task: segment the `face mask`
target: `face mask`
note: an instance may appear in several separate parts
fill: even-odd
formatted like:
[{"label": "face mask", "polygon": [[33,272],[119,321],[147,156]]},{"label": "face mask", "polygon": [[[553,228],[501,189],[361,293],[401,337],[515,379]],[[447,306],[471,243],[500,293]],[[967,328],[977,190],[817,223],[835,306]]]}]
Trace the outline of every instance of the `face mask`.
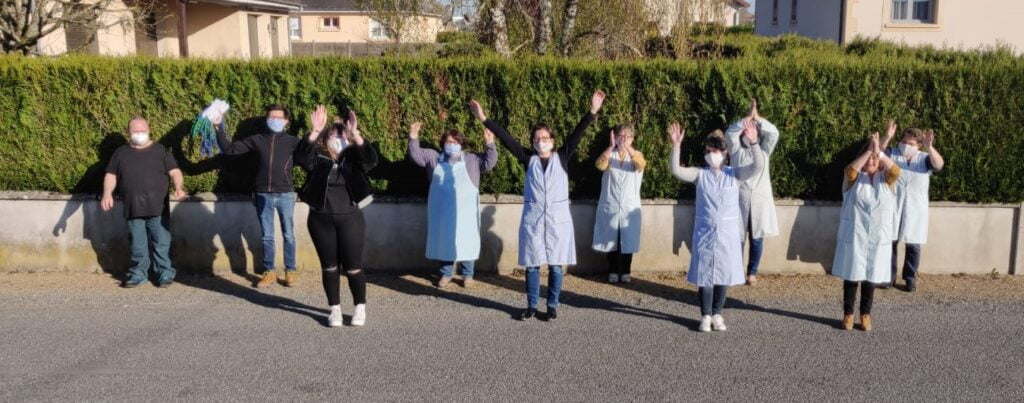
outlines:
[{"label": "face mask", "polygon": [[539,152],[540,153],[546,153],[550,152],[553,146],[554,145],[550,142],[537,142],[539,143],[535,143],[535,150]]},{"label": "face mask", "polygon": [[266,122],[268,129],[272,132],[278,133],[283,131],[285,127],[286,123],[283,119],[278,119],[268,118]]},{"label": "face mask", "polygon": [[705,154],[705,160],[710,167],[716,168],[720,166],[724,160],[724,156],[719,152],[709,153]]},{"label": "face mask", "polygon": [[446,143],[444,146],[444,151],[448,157],[452,157],[460,155],[461,151],[461,144],[454,144]]},{"label": "face mask", "polygon": [[328,140],[327,144],[331,151],[335,154],[340,154],[343,149],[345,145],[341,138],[336,137]]},{"label": "face mask", "polygon": [[918,151],[918,147],[909,145],[910,144],[899,142],[899,148],[902,154],[908,157],[913,157]]},{"label": "face mask", "polygon": [[136,133],[131,133],[131,144],[138,146],[146,144],[149,140],[149,133],[145,132],[140,132]]}]

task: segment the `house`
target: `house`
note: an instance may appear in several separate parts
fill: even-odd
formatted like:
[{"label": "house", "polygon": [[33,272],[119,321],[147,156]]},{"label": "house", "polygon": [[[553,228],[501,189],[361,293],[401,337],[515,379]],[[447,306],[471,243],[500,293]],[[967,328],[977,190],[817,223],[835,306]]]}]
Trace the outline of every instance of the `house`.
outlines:
[{"label": "house", "polygon": [[692,23],[710,23],[729,27],[744,24],[744,15],[751,4],[743,0],[647,0],[647,10],[657,24],[659,34],[663,36],[668,35],[679,19],[680,11],[687,12]]},{"label": "house", "polygon": [[[289,39],[297,44],[309,44],[313,43],[326,44],[360,44],[393,42],[412,43],[436,43],[436,37],[442,26],[441,15],[421,11],[415,15],[404,16],[379,12],[368,12],[358,4],[356,0],[302,0],[302,11],[289,19]],[[400,28],[402,35],[395,35]]]},{"label": "house", "polygon": [[875,38],[912,45],[932,45],[939,48],[954,48],[967,49],[1005,44],[1012,46],[1019,52],[1024,46],[1024,25],[1020,24],[1020,18],[1024,13],[1024,0],[991,0],[981,1],[947,0],[759,0],[756,2],[755,27],[756,34],[770,36],[791,33],[845,44],[856,38]]},{"label": "house", "polygon": [[38,50],[43,55],[57,55],[72,52],[106,55],[128,55],[137,54],[164,57],[246,58],[283,56],[291,53],[286,26],[288,15],[300,11],[301,5],[287,0],[155,0],[154,6],[141,21],[134,20],[124,3],[119,0],[100,17],[106,20],[105,27],[91,32],[81,28],[73,27],[59,29],[41,39]]}]

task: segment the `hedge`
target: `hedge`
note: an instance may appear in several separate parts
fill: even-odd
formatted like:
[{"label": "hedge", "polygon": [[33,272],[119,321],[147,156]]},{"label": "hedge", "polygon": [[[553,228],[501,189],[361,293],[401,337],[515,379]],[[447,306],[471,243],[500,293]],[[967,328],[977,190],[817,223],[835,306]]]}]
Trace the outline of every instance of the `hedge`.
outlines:
[{"label": "hedge", "polygon": [[[882,130],[887,119],[893,116],[902,126],[934,127],[948,168],[932,178],[932,200],[975,202],[1019,202],[1024,200],[1024,171],[1019,154],[1024,148],[1024,69],[1018,59],[1005,58],[998,62],[926,62],[913,57],[844,56],[840,57],[748,57],[699,62],[654,61],[598,62],[581,60],[417,59],[282,58],[270,61],[225,61],[84,57],[42,58],[0,57],[0,188],[7,190],[37,190],[61,192],[98,192],[104,165],[114,149],[125,142],[125,125],[137,113],[149,118],[154,138],[171,148],[185,172],[187,191],[247,192],[252,180],[253,158],[198,158],[186,134],[197,112],[216,97],[226,99],[233,107],[227,122],[237,137],[251,135],[262,126],[264,105],[278,102],[293,107],[292,135],[308,131],[308,111],[318,103],[328,104],[332,111],[357,110],[364,133],[384,157],[371,176],[377,191],[396,195],[425,194],[427,175],[406,160],[404,134],[411,121],[425,121],[424,136],[433,143],[444,127],[463,129],[480,148],[482,126],[473,120],[465,105],[472,96],[482,101],[491,118],[506,125],[524,142],[531,122],[546,121],[559,134],[567,134],[588,107],[591,91],[602,88],[609,95],[600,118],[588,133],[571,164],[573,198],[594,198],[600,186],[600,173],[592,166],[597,154],[607,146],[609,128],[619,122],[634,122],[638,128],[637,146],[652,162],[644,180],[644,198],[691,197],[694,188],[671,177],[667,169],[668,142],[663,130],[672,119],[683,121],[687,129],[683,162],[702,165],[700,138],[744,114],[750,96],[759,98],[762,114],[781,128],[782,137],[771,160],[776,197],[839,200],[842,167],[852,159],[870,132]],[[504,150],[497,168],[482,178],[481,190],[486,193],[521,193],[523,168]]]}]

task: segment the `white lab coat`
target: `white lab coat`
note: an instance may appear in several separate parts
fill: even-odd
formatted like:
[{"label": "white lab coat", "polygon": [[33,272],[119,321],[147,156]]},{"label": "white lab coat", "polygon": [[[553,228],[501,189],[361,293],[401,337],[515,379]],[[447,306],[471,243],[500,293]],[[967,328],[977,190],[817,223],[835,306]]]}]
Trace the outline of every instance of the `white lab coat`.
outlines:
[{"label": "white lab coat", "polygon": [[[779,132],[775,125],[763,118],[758,121],[759,131],[759,139],[758,143],[765,155],[765,163],[762,170],[749,179],[739,181],[739,192],[742,221],[742,227],[745,232],[749,222],[753,238],[757,239],[779,235],[777,218],[772,189],[769,160],[779,139]],[[740,138],[743,131],[742,120],[732,123],[726,133],[726,138],[729,152],[730,166],[735,167],[746,166],[753,162],[751,151],[748,147],[743,147]]]},{"label": "white lab coat", "polygon": [[641,202],[640,191],[643,175],[643,171],[637,171],[633,162],[628,154],[620,160],[620,153],[615,149],[609,160],[609,164],[602,177],[602,188],[595,215],[594,234],[592,248],[600,252],[618,251],[625,254],[638,253],[641,230]]},{"label": "white lab coat", "polygon": [[895,195],[892,188],[885,182],[885,172],[878,172],[874,181],[864,172],[858,172],[858,177],[849,189],[844,190],[840,224],[837,236],[837,245],[831,275],[850,281],[867,281],[873,283],[889,283],[891,279],[891,263],[893,222],[892,218],[895,208]]},{"label": "white lab coat", "polygon": [[920,151],[908,162],[899,148],[891,148],[890,152],[891,158],[901,167],[901,175],[895,186],[895,203],[893,241],[903,241],[909,244],[923,244],[927,243],[929,212],[929,190],[931,171],[928,166],[928,154]]}]

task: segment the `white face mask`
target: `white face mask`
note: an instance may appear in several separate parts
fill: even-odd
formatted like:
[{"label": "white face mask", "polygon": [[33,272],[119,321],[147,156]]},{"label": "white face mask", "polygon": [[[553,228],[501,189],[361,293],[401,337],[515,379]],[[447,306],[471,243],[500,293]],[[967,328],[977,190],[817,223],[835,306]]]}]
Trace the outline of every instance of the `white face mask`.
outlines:
[{"label": "white face mask", "polygon": [[539,152],[540,153],[546,153],[550,152],[553,146],[553,143],[549,142],[537,142],[539,143],[535,143],[535,150]]},{"label": "white face mask", "polygon": [[149,132],[137,132],[135,133],[131,133],[131,142],[133,145],[140,146],[146,144],[149,140]]},{"label": "white face mask", "polygon": [[919,150],[917,146],[912,146],[906,143],[899,143],[899,148],[902,154],[907,157],[912,157],[916,155]]},{"label": "white face mask", "polygon": [[335,154],[340,154],[343,149],[344,149],[345,145],[340,137],[336,137],[328,140],[327,144],[331,151]]},{"label": "white face mask", "polygon": [[724,156],[719,152],[715,152],[711,153],[705,153],[705,160],[710,167],[717,168],[721,165],[724,160]]}]

